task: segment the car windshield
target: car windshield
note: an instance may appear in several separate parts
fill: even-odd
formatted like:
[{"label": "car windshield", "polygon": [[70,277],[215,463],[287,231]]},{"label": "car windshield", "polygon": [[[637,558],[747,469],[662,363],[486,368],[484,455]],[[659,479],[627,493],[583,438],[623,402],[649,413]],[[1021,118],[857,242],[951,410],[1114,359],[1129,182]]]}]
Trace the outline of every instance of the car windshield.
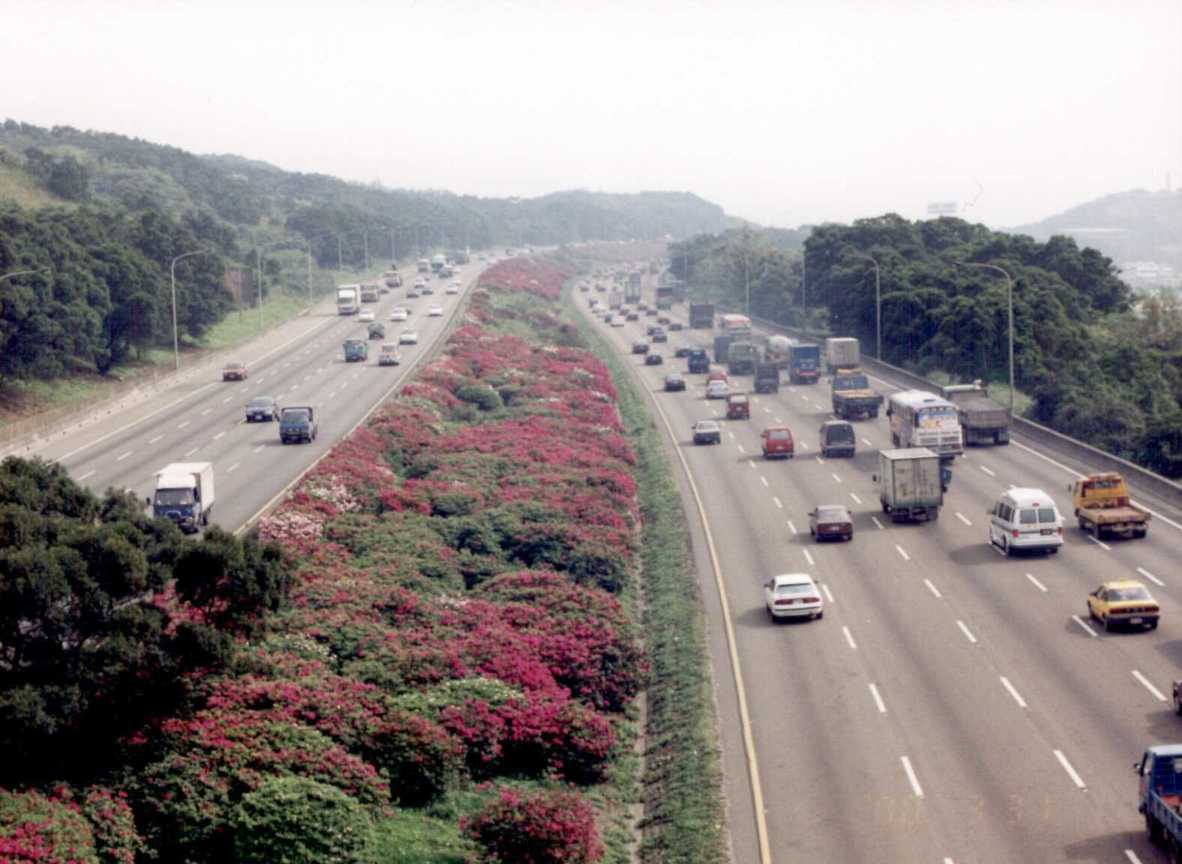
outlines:
[{"label": "car windshield", "polygon": [[1107,598],[1110,602],[1125,601],[1147,601],[1153,598],[1143,586],[1133,586],[1133,587],[1115,588],[1109,590]]},{"label": "car windshield", "polygon": [[776,586],[775,593],[785,595],[809,593],[812,587],[806,583],[790,583],[788,584],[780,584]]},{"label": "car windshield", "polygon": [[1038,513],[1039,523],[1057,523],[1057,514],[1053,508],[1039,508]]},{"label": "car windshield", "polygon": [[272,407],[274,401],[269,398],[261,397],[250,401],[248,407],[252,409],[266,409]]},{"label": "car windshield", "polygon": [[852,427],[846,426],[832,426],[826,428],[826,433],[827,439],[831,442],[850,442],[854,440],[854,436]]},{"label": "car windshield", "polygon": [[817,517],[819,521],[827,521],[831,522],[842,521],[848,521],[849,517],[847,512],[844,508],[836,507],[819,507],[817,510]]},{"label": "car windshield", "polygon": [[776,441],[785,441],[790,440],[791,436],[788,430],[781,430],[775,429],[768,432],[768,439]]},{"label": "car windshield", "polygon": [[310,418],[308,410],[288,410],[283,413],[283,420],[286,422],[307,422]]},{"label": "car windshield", "polygon": [[156,491],[155,500],[156,505],[161,506],[186,506],[193,503],[192,489],[163,489]]}]

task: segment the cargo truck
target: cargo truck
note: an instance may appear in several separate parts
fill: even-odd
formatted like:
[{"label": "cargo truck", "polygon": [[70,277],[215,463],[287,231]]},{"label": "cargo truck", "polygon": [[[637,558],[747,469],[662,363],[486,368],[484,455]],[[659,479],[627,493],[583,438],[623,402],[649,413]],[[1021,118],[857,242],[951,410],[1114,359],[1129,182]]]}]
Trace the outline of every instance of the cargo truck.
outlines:
[{"label": "cargo truck", "polygon": [[608,303],[609,309],[615,310],[620,308],[624,303],[624,293],[619,290],[613,290],[609,292],[608,299]]},{"label": "cargo truck", "polygon": [[747,339],[735,339],[729,346],[727,352],[727,358],[728,374],[733,375],[742,375],[753,374],[758,357],[755,345]]},{"label": "cargo truck", "polygon": [[870,388],[867,376],[862,370],[855,368],[839,368],[831,379],[831,399],[833,413],[842,419],[849,420],[861,417],[874,418],[878,416],[884,397]]},{"label": "cargo truck", "polygon": [[1179,811],[1182,800],[1182,744],[1163,744],[1149,747],[1133,767],[1139,778],[1138,811],[1143,814],[1150,841],[1155,845],[1167,847],[1172,861],[1178,861],[1182,850],[1182,816]]},{"label": "cargo truck", "polygon": [[781,370],[788,368],[789,362],[789,351],[792,340],[785,336],[779,335],[767,335],[762,338],[762,343],[760,347],[760,359],[763,363],[776,365]]},{"label": "cargo truck", "polygon": [[987,386],[980,381],[969,384],[947,385],[942,388],[942,396],[956,406],[966,445],[975,444],[1008,444],[1010,439],[1010,417],[1006,408],[989,398]]},{"label": "cargo truck", "polygon": [[757,393],[778,393],[780,380],[780,367],[773,363],[757,362],[754,373],[753,390]]},{"label": "cargo truck", "polygon": [[283,408],[280,417],[279,432],[282,444],[305,442],[310,443],[316,439],[318,431],[318,426],[314,409],[309,406],[291,406]]},{"label": "cargo truck", "polygon": [[357,314],[360,309],[360,286],[356,284],[345,284],[338,286],[337,299],[337,310],[339,315],[350,315]]},{"label": "cargo truck", "polygon": [[425,258],[421,258],[417,260],[416,267],[417,272],[422,273],[429,273],[431,269],[429,260]]},{"label": "cargo truck", "polygon": [[630,278],[624,288],[624,303],[635,305],[641,301],[641,283],[639,278],[633,280]]},{"label": "cargo truck", "polygon": [[362,303],[375,303],[379,301],[379,287],[378,283],[368,282],[360,285],[360,298]]},{"label": "cargo truck", "polygon": [[351,362],[366,361],[368,352],[368,346],[366,341],[354,338],[345,340],[343,344],[344,357],[346,362]]},{"label": "cargo truck", "polygon": [[689,327],[692,329],[713,329],[714,325],[714,305],[706,303],[697,303],[689,305]]},{"label": "cargo truck", "polygon": [[1123,476],[1117,472],[1094,473],[1075,481],[1067,486],[1073,497],[1074,512],[1081,530],[1092,534],[1098,539],[1105,534],[1116,534],[1127,537],[1142,538],[1146,536],[1150,519],[1149,511],[1132,503]]},{"label": "cargo truck", "polygon": [[858,339],[853,337],[833,337],[825,339],[825,354],[826,372],[831,375],[839,368],[852,368],[860,366],[860,344]]},{"label": "cargo truck", "polygon": [[655,297],[655,305],[657,310],[671,310],[674,300],[673,285],[661,285],[656,288]]},{"label": "cargo truck", "polygon": [[167,465],[156,474],[154,495],[146,500],[155,517],[171,519],[184,533],[194,533],[209,522],[209,518],[215,500],[213,467],[211,462],[194,462],[190,463],[172,463]]},{"label": "cargo truck", "polygon": [[437,273],[445,267],[447,263],[446,256],[442,254],[436,254],[431,258],[429,268],[431,272]]},{"label": "cargo truck", "polygon": [[729,348],[735,338],[732,334],[723,334],[715,337],[714,344],[714,361],[720,363],[726,363]]},{"label": "cargo truck", "polygon": [[688,372],[692,374],[701,374],[709,372],[710,361],[706,351],[700,348],[691,349],[687,357],[688,368]]},{"label": "cargo truck", "polygon": [[878,472],[871,477],[878,486],[882,513],[889,515],[893,522],[912,521],[936,521],[943,499],[940,456],[926,448],[880,450]]}]

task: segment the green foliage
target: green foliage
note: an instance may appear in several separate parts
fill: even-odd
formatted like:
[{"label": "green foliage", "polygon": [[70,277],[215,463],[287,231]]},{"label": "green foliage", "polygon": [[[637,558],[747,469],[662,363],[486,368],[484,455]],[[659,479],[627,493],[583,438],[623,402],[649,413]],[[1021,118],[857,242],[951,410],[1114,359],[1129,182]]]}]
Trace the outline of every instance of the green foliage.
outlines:
[{"label": "green foliage", "polygon": [[234,839],[235,860],[240,864],[303,864],[314,861],[326,864],[363,864],[371,827],[370,816],[361,804],[335,787],[302,777],[277,777],[265,781],[257,790],[247,793],[234,809],[229,825]]},{"label": "green foliage", "polygon": [[387,816],[377,820],[370,849],[370,860],[377,864],[466,864],[473,849],[471,843],[462,837],[456,822],[413,811],[397,810]]},{"label": "green foliage", "polygon": [[35,791],[15,792],[0,788],[0,841],[2,861],[15,863],[40,862],[47,864],[110,864],[98,856],[93,831],[85,816],[65,802],[48,798]]},{"label": "green foliage", "polygon": [[482,411],[488,412],[497,410],[503,407],[503,400],[497,391],[486,385],[471,383],[473,384],[463,384],[456,388],[454,395],[462,401],[474,404]]}]

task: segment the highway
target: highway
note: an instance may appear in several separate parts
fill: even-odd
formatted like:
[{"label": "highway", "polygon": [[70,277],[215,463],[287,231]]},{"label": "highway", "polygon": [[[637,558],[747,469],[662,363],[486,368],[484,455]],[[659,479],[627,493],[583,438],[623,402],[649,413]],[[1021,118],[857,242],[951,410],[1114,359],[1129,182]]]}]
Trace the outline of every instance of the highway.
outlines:
[{"label": "highway", "polygon": [[[386,323],[386,339],[369,341],[369,357],[365,362],[345,363],[341,344],[347,337],[366,338],[367,323],[335,313],[335,297],[326,298],[307,314],[261,336],[243,347],[237,357],[248,365],[248,380],[222,382],[220,365],[204,367],[142,403],[38,448],[33,454],[63,464],[78,481],[100,494],[109,487],[132,489],[143,499],[153,493],[155,472],[172,461],[208,461],[214,464],[216,501],[211,511],[211,522],[231,531],[249,524],[287,486],[405,380],[419,358],[427,355],[447,329],[465,294],[486,264],[471,262],[456,276],[463,285],[459,296],[443,293],[451,279],[428,278],[434,294],[408,300],[405,294],[418,275],[413,264],[399,269],[404,285],[363,306],[375,310],[375,320]],[[318,411],[318,438],[310,444],[281,444],[276,423],[244,422],[244,405],[259,394],[277,397],[282,405],[312,405]],[[402,328],[418,330],[419,344],[401,346],[402,365],[378,367],[378,349],[383,341],[395,341]],[[389,321],[389,311],[398,304],[411,311],[408,322]],[[443,307],[442,317],[428,317],[428,308],[437,303]]]},{"label": "highway", "polygon": [[[664,366],[648,367],[628,349],[656,319],[645,316],[620,328],[594,324],[619,348],[651,394],[659,428],[671,428],[670,452],[680,451],[701,499],[733,625],[772,861],[966,864],[1160,861],[1165,856],[1149,844],[1136,805],[1137,779],[1130,767],[1148,744],[1182,740],[1182,721],[1173,714],[1169,691],[1182,659],[1182,527],[1156,518],[1146,540],[1097,542],[1076,529],[1066,486],[1073,475],[1053,455],[1020,445],[969,449],[958,461],[939,521],[911,526],[883,520],[874,482],[878,448],[891,446],[886,418],[856,423],[859,451],[853,459],[821,459],[817,454],[817,427],[830,416],[828,386],[782,386],[779,394],[753,396],[751,420],[725,421],[721,402],[704,399],[704,375],[690,375],[672,352],[683,342],[711,346],[713,333],[685,330],[652,347],[666,357]],[[1013,485],[1044,488],[1066,515],[1066,544],[1058,555],[1007,558],[987,543],[987,510],[1000,492]],[[724,767],[735,861],[759,862],[758,830],[738,713],[727,697],[735,687],[722,644],[723,623],[711,617],[709,624],[722,723]],[[1140,578],[1163,606],[1157,631],[1108,634],[1088,620],[1085,595],[1104,580]],[[771,575],[806,571],[821,581],[828,604],[824,620],[776,625],[766,617],[761,584]],[[855,537],[848,543],[818,545],[809,537],[807,511],[826,503],[847,505],[855,516]],[[798,445],[795,459],[768,463],[760,456],[760,429],[780,422],[791,426]],[[722,446],[693,446],[689,427],[702,418],[721,419]],[[709,615],[721,614],[712,574],[699,573]],[[686,376],[687,392],[664,393],[661,384],[670,370]],[[576,303],[585,312],[590,295],[576,294]],[[695,502],[686,502],[691,523],[697,523]],[[710,560],[695,549],[700,571]],[[684,322],[684,305],[671,315]],[[748,375],[736,389],[750,391]],[[896,389],[878,379],[879,391]]]}]

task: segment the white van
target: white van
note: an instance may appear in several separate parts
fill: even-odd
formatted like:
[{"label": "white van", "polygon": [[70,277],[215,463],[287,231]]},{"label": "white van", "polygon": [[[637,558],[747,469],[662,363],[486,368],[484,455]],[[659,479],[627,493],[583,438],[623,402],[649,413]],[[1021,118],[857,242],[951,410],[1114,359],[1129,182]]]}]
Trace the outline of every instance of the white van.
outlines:
[{"label": "white van", "polygon": [[998,547],[1008,556],[1012,549],[1039,549],[1055,554],[1064,541],[1062,517],[1051,497],[1043,490],[1031,488],[1012,488],[1002,494],[990,510],[989,542]]}]

